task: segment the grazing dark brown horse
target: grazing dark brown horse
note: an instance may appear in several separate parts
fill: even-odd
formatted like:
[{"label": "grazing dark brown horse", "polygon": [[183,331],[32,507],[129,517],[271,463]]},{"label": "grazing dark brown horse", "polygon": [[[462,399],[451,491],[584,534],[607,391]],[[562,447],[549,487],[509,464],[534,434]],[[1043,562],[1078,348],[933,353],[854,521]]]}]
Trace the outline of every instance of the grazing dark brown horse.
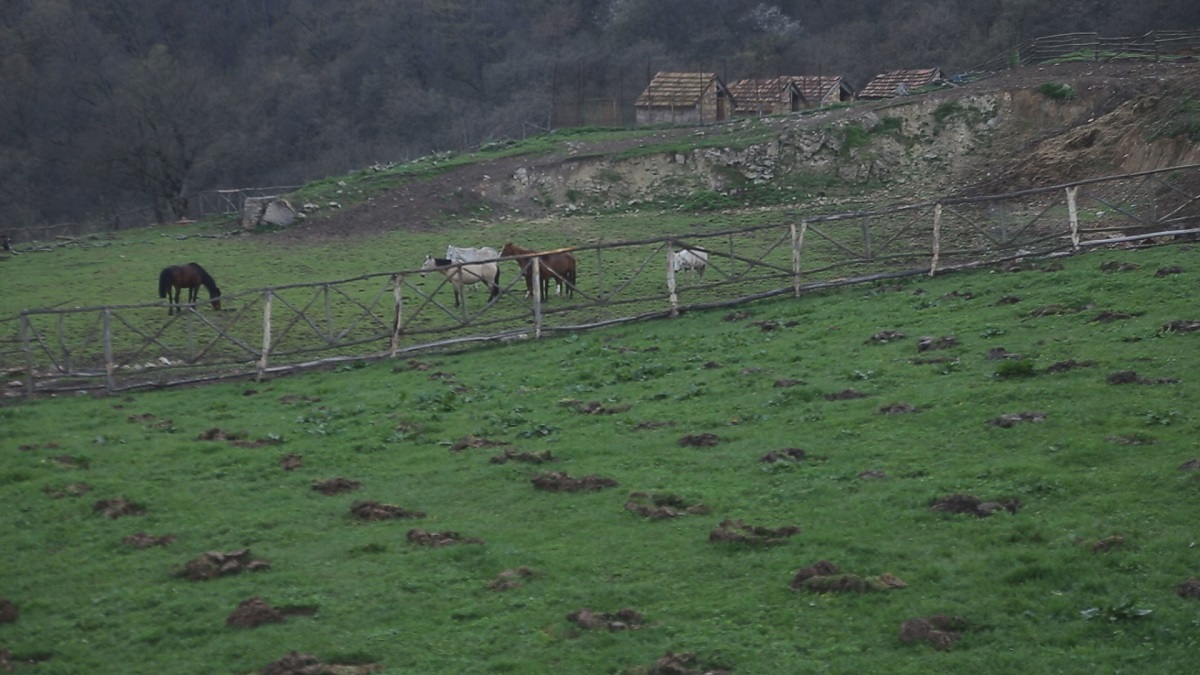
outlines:
[{"label": "grazing dark brown horse", "polygon": [[556,251],[542,253],[517,247],[509,241],[502,249],[501,256],[531,256],[517,260],[519,264],[526,282],[527,296],[532,295],[532,283],[533,267],[531,263],[534,255],[538,256],[540,261],[539,273],[542,299],[547,298],[551,279],[555,282],[558,294],[573,297],[576,283],[576,261],[574,256],[568,252]]},{"label": "grazing dark brown horse", "polygon": [[181,291],[186,288],[188,292],[187,302],[192,304],[196,301],[199,287],[203,285],[208,292],[213,309],[220,310],[220,291],[211,275],[195,262],[185,264],[168,266],[162,270],[159,277],[159,298],[169,298],[168,315],[173,314],[177,308],[181,313],[183,309],[173,306],[179,304]]}]

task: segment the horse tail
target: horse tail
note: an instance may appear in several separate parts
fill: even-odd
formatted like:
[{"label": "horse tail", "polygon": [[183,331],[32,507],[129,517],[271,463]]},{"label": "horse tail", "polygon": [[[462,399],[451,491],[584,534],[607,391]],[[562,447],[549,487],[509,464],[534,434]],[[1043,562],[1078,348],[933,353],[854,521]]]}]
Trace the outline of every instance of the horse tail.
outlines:
[{"label": "horse tail", "polygon": [[166,267],[160,272],[159,279],[159,298],[166,298],[170,289],[172,273],[170,267]]},{"label": "horse tail", "polygon": [[494,264],[495,273],[492,279],[491,290],[489,300],[493,300],[500,294],[500,268],[498,264]]}]

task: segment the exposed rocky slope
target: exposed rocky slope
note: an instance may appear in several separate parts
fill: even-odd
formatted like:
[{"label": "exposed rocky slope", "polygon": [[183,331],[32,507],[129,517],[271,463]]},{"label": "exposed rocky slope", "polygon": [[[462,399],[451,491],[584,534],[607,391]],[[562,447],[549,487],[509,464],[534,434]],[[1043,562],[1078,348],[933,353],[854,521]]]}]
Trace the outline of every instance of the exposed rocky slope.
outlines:
[{"label": "exposed rocky slope", "polygon": [[1168,63],[1073,63],[1016,69],[961,86],[918,95],[796,115],[737,120],[705,127],[650,129],[641,137],[618,141],[566,140],[557,154],[513,157],[470,165],[429,180],[416,182],[292,229],[288,236],[349,236],[390,229],[427,229],[449,217],[470,215],[477,218],[541,217],[679,201],[700,192],[735,198],[738,205],[753,208],[765,188],[787,196],[773,203],[828,201],[846,184],[871,186],[874,201],[891,202],[953,194],[996,193],[1087,178],[1200,162],[1200,63],[1185,61]]}]

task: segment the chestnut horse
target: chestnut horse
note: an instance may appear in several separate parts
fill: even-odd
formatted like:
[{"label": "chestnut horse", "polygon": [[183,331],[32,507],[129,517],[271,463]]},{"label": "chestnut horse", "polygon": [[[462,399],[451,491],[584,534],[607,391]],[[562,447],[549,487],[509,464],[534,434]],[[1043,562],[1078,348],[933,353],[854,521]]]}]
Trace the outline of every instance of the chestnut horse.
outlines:
[{"label": "chestnut horse", "polygon": [[180,295],[183,288],[188,290],[187,303],[196,303],[199,287],[204,286],[208,293],[214,310],[220,310],[220,291],[211,275],[195,262],[185,264],[168,266],[162,270],[159,277],[159,298],[169,298],[168,315],[173,314],[177,310],[182,313],[182,307],[174,307],[180,303]]},{"label": "chestnut horse", "polygon": [[539,269],[541,298],[547,298],[551,279],[555,282],[558,294],[573,298],[576,282],[576,261],[573,255],[565,251],[538,252],[520,248],[508,241],[501,250],[501,256],[529,256],[517,260],[524,276],[527,288],[526,297],[532,295],[532,277],[533,273],[532,256],[538,256],[540,263]]}]

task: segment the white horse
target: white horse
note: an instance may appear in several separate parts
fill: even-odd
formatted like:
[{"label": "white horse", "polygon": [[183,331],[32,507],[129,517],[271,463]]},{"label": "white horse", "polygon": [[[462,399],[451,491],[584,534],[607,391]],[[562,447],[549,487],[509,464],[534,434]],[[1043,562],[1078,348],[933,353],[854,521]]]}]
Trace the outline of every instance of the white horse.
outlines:
[{"label": "white horse", "polygon": [[677,251],[673,252],[673,258],[671,262],[673,271],[677,273],[686,270],[691,270],[696,271],[699,279],[702,279],[707,265],[708,253],[700,249],[694,249],[684,248]]},{"label": "white horse", "polygon": [[500,256],[496,249],[490,247],[470,248],[447,245],[446,258],[458,262],[477,262],[483,260],[489,260],[499,258]]},{"label": "white horse", "polygon": [[422,277],[428,271],[435,270],[441,272],[450,282],[454,286],[455,302],[456,307],[461,304],[463,286],[483,282],[490,288],[489,301],[495,299],[500,293],[499,279],[500,275],[499,268],[495,262],[475,263],[463,263],[444,258],[436,258],[426,255],[421,268]]},{"label": "white horse", "polygon": [[500,257],[499,253],[493,247],[481,247],[477,248],[459,247],[452,245],[447,245],[446,258],[455,262],[475,262],[494,259]]}]

